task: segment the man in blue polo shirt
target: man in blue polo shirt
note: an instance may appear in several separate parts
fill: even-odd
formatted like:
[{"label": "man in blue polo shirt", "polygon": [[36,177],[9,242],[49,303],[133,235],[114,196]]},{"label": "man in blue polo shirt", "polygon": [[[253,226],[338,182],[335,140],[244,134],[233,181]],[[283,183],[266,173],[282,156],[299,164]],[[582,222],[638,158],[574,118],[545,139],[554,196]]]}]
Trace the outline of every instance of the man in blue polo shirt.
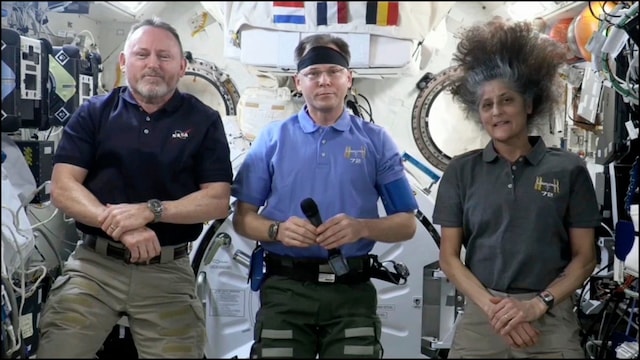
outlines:
[{"label": "man in blue polo shirt", "polygon": [[[232,185],[232,194],[237,200],[233,222],[237,233],[260,242],[265,251],[266,277],[260,289],[261,307],[257,314],[251,357],[338,358],[370,358],[383,356],[380,340],[381,324],[376,312],[377,304],[376,289],[370,280],[368,255],[376,242],[399,242],[412,238],[416,228],[414,212],[417,208],[416,201],[408,183],[397,147],[384,129],[350,114],[345,110],[344,99],[352,83],[352,75],[348,68],[350,56],[348,45],[343,39],[324,34],[305,37],[294,50],[299,69],[295,77],[296,88],[302,92],[306,103],[301,111],[288,119],[268,124],[253,144]],[[346,259],[339,268],[333,268],[329,256]],[[383,200],[387,216],[381,217],[378,212],[378,198]]]},{"label": "man in blue polo shirt", "polygon": [[93,358],[116,323],[123,315],[127,316],[138,354],[142,358],[203,358],[205,330],[203,308],[195,293],[195,278],[187,255],[187,244],[199,237],[204,221],[227,217],[232,176],[229,147],[219,113],[192,96],[178,92],[177,85],[187,66],[179,36],[173,27],[157,19],[148,19],[133,26],[120,56],[120,64],[126,74],[128,86],[115,89],[106,95],[94,97],[82,104],[67,125],[55,154],[51,188],[52,202],[65,214],[75,219],[82,238],[64,266],[62,275],[55,280],[44,308],[40,324],[41,335],[37,358]]}]

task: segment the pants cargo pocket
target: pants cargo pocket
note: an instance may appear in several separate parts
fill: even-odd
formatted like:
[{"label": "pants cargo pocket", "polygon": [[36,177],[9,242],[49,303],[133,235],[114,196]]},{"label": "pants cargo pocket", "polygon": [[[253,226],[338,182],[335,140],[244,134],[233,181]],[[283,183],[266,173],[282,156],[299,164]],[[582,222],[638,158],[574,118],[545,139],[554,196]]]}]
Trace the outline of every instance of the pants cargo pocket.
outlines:
[{"label": "pants cargo pocket", "polygon": [[196,321],[193,328],[195,345],[194,345],[196,349],[204,349],[206,338],[206,334],[205,311],[200,299],[196,298],[191,301],[191,306],[194,313],[195,321]]}]

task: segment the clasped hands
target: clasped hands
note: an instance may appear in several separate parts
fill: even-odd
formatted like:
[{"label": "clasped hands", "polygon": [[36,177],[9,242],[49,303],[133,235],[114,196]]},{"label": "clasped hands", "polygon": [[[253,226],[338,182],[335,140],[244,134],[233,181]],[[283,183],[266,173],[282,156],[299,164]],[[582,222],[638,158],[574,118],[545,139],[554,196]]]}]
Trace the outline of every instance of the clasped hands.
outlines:
[{"label": "clasped hands", "polygon": [[363,222],[359,220],[342,213],[334,216],[317,227],[317,228],[306,219],[292,216],[280,224],[277,239],[285,245],[295,247],[308,247],[318,245],[328,250],[336,248],[348,243],[352,243],[363,237],[365,230]]},{"label": "clasped hands", "polygon": [[493,305],[484,311],[488,316],[491,325],[496,333],[502,336],[505,341],[512,347],[517,348],[522,348],[534,345],[538,341],[539,331],[530,324],[541,317],[546,311],[545,306],[535,298],[528,300],[519,300],[512,297],[497,297],[493,296],[490,300]]},{"label": "clasped hands", "polygon": [[152,219],[153,214],[148,209],[145,203],[139,204],[107,204],[105,209],[98,219],[101,229],[115,240],[124,244],[131,254],[130,262],[135,263],[148,263],[153,258],[161,254],[161,248],[156,233],[146,226]]}]

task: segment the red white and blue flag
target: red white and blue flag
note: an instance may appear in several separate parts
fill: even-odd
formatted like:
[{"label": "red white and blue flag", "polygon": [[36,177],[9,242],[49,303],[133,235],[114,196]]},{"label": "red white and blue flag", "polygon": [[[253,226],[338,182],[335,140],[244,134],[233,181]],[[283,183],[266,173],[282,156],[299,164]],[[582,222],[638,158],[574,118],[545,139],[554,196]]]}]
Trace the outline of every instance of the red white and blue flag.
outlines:
[{"label": "red white and blue flag", "polygon": [[317,25],[321,25],[344,24],[348,23],[348,1],[323,1],[321,2],[317,2]]},{"label": "red white and blue flag", "polygon": [[294,24],[305,24],[305,9],[303,1],[273,1],[273,22],[281,24],[285,23]]}]

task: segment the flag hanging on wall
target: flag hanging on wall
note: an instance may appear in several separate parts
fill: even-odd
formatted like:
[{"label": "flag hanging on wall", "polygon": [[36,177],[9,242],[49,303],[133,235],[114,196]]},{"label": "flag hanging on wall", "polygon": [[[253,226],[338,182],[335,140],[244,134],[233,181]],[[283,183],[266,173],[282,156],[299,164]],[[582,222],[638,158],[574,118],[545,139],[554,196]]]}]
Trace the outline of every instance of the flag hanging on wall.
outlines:
[{"label": "flag hanging on wall", "polygon": [[324,1],[322,2],[317,2],[317,25],[345,24],[348,23],[348,1]]},{"label": "flag hanging on wall", "polygon": [[399,6],[398,2],[392,2],[383,1],[379,2],[366,2],[366,24],[372,24],[382,26],[397,26],[399,17]]},{"label": "flag hanging on wall", "polygon": [[305,11],[304,2],[298,1],[273,1],[273,23],[305,24]]}]

